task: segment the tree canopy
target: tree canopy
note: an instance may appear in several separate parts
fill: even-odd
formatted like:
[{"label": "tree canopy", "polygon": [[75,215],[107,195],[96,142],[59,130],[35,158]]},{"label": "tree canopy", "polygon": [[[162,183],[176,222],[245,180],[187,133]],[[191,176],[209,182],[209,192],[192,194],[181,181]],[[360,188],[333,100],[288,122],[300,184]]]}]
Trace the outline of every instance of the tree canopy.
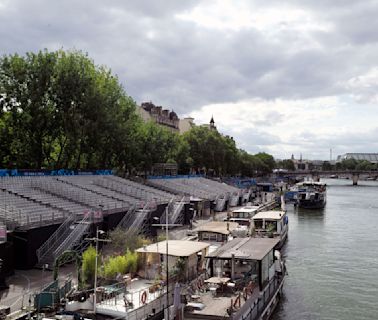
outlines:
[{"label": "tree canopy", "polygon": [[98,67],[82,52],[65,52],[60,50],[55,52],[42,51],[38,53],[29,53],[24,56],[15,55],[5,56],[0,59],[0,107],[1,113],[0,138],[2,145],[1,163],[3,167],[36,168],[85,168],[121,166],[127,158],[125,154],[133,138],[133,128],[137,122],[135,111],[135,102],[127,96],[116,78],[104,67]]},{"label": "tree canopy", "polygon": [[136,112],[136,103],[127,94],[116,77],[105,66],[98,66],[85,54],[80,51],[66,51],[60,50],[52,52],[45,50],[35,53],[6,55],[0,58],[0,167],[26,169],[87,169],[110,168],[124,171],[148,172],[154,163],[163,162],[177,163],[181,173],[187,173],[191,170],[203,171],[217,175],[252,175],[269,173],[276,166],[273,157],[265,153],[254,155],[238,149],[233,138],[222,134],[205,126],[197,126],[183,135],[178,135],[152,122],[144,123]]}]

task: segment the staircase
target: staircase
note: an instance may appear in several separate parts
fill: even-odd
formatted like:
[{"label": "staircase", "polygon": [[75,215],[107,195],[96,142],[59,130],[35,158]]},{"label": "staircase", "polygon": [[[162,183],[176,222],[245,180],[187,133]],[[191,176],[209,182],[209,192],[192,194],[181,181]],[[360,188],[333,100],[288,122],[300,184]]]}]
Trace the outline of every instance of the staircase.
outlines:
[{"label": "staircase", "polygon": [[234,192],[230,197],[230,206],[234,207],[238,205],[239,199],[239,193]]},{"label": "staircase", "polygon": [[5,208],[0,208],[0,222],[1,222],[5,225],[6,225],[8,230],[14,230],[19,224],[19,223],[16,218],[16,209],[13,209],[15,208],[5,206]]},{"label": "staircase", "polygon": [[183,196],[181,200],[176,202],[172,202],[173,198],[168,205],[168,208],[160,218],[160,223],[165,225],[166,221],[166,217],[167,211],[168,211],[168,222],[171,224],[183,224],[184,217],[182,214],[183,209],[186,202],[184,197]]},{"label": "staircase", "polygon": [[223,211],[225,207],[226,200],[226,196],[221,197],[217,197],[216,202],[215,210],[219,212]]},{"label": "staircase", "polygon": [[120,222],[117,227],[121,228],[125,230],[127,235],[131,237],[138,234],[142,234],[145,232],[147,224],[146,221],[148,218],[148,216],[151,211],[149,210],[151,206],[150,202],[147,202],[145,206],[141,209],[137,210],[135,206],[131,207]]},{"label": "staircase", "polygon": [[131,222],[134,218],[135,213],[136,209],[136,205],[132,205],[134,206],[131,206],[123,217],[120,221],[117,226],[117,228],[127,229],[128,227],[132,222]]},{"label": "staircase", "polygon": [[85,246],[85,242],[82,241],[84,237],[88,232],[91,224],[91,215],[87,214],[80,220],[76,222],[75,215],[70,215],[62,224],[40,248],[36,252],[38,260],[37,266],[40,266],[46,264],[53,265],[56,258],[58,258],[64,251],[69,250],[76,250],[81,253]]}]

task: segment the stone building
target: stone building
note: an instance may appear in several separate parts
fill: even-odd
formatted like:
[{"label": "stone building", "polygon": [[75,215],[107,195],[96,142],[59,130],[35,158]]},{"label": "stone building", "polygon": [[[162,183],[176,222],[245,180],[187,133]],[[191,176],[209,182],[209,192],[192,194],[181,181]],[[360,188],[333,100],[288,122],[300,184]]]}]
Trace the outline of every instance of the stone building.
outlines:
[{"label": "stone building", "polygon": [[152,102],[145,102],[137,107],[137,112],[145,122],[152,121],[166,128],[167,128],[173,132],[182,134],[190,130],[194,126],[195,126],[194,122],[194,118],[188,117],[180,119],[175,112],[167,109],[163,109],[163,107],[154,105]]},{"label": "stone building", "polygon": [[151,102],[144,102],[137,108],[137,112],[142,118],[146,122],[151,120],[158,124],[163,126],[167,128],[173,132],[179,133],[179,124],[180,120],[175,112],[165,109],[161,106],[156,106]]}]

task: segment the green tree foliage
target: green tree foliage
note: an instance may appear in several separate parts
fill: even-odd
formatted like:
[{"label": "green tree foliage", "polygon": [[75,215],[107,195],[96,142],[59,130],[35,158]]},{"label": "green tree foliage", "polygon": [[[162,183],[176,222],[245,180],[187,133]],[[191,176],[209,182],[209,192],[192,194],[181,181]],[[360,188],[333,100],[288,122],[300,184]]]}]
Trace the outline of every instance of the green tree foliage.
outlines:
[{"label": "green tree foliage", "polygon": [[240,169],[239,154],[235,141],[230,137],[221,135],[218,131],[209,129],[209,128],[203,126],[199,126],[193,128],[185,134],[184,134],[182,143],[185,143],[188,147],[185,146],[187,149],[185,164],[190,165],[198,170],[205,169],[206,172],[212,171],[217,175],[234,175],[238,173]]},{"label": "green tree foliage", "polygon": [[82,257],[82,267],[83,281],[88,284],[93,286],[94,283],[95,269],[96,251],[94,247],[90,246],[83,252]]},{"label": "green tree foliage", "polygon": [[154,163],[176,162],[174,158],[177,153],[177,149],[179,144],[179,139],[178,135],[171,132],[167,129],[152,122],[139,124],[137,129],[136,138],[138,142],[137,146],[138,150],[137,154],[135,155],[139,162],[138,169],[142,170],[146,172],[149,171]]},{"label": "green tree foliage", "polygon": [[373,164],[370,162],[366,160],[362,160],[358,162],[355,168],[357,170],[359,170],[366,171],[375,169]]},{"label": "green tree foliage", "polygon": [[322,170],[324,171],[328,171],[333,169],[333,168],[332,164],[328,161],[324,161],[322,164]]},{"label": "green tree foliage", "polygon": [[363,171],[376,170],[377,166],[370,162],[366,160],[358,160],[351,158],[349,159],[345,159],[340,162],[336,162],[336,169],[339,170],[359,170]]},{"label": "green tree foliage", "polygon": [[264,165],[264,166],[262,169],[263,173],[270,173],[274,169],[276,165],[273,156],[270,155],[264,152],[263,152],[255,155],[255,157],[261,161]]},{"label": "green tree foliage", "polygon": [[111,241],[111,246],[118,251],[125,252],[131,251],[132,253],[136,249],[142,247],[151,243],[151,240],[144,237],[144,236],[136,234],[130,230],[126,231],[120,228],[118,228],[110,232],[109,236]]},{"label": "green tree foliage", "polygon": [[295,167],[294,162],[290,159],[286,159],[281,161],[280,161],[276,163],[276,167],[279,169],[285,169],[291,171],[295,171]]},{"label": "green tree foliage", "polygon": [[109,258],[104,264],[104,269],[103,273],[106,278],[114,278],[117,274],[134,273],[137,271],[138,265],[138,257],[136,252],[127,251],[125,255],[120,255]]},{"label": "green tree foliage", "polygon": [[5,151],[0,160],[2,166],[24,168],[66,168],[125,167],[130,160],[127,156],[127,146],[133,145],[135,127],[137,123],[134,101],[126,95],[117,78],[106,68],[95,66],[93,62],[87,55],[77,51],[65,52],[61,50],[55,52],[41,51],[37,54],[29,53],[24,56],[15,55],[5,56],[0,59],[0,139]]}]

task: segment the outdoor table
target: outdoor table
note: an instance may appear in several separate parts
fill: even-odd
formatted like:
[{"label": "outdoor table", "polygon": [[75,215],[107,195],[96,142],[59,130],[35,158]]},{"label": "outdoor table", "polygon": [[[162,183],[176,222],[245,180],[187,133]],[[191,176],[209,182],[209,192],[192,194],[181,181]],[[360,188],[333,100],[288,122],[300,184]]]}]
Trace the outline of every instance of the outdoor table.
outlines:
[{"label": "outdoor table", "polygon": [[[224,285],[226,285],[231,279],[232,278],[224,277],[212,277],[204,281],[207,283],[218,285],[221,287],[222,292],[225,290],[223,290]],[[214,292],[212,293],[215,295],[217,287],[215,290],[210,287],[209,289]]]},{"label": "outdoor table", "polygon": [[223,285],[221,284],[225,284],[231,280],[230,278],[226,277],[212,277],[204,281],[207,283],[218,284]]},{"label": "outdoor table", "polygon": [[201,296],[199,295],[191,295],[191,299],[198,302],[200,300]]},{"label": "outdoor table", "polygon": [[188,307],[189,307],[200,310],[204,309],[205,305],[202,303],[190,302],[185,305]]},{"label": "outdoor table", "polygon": [[209,289],[214,297],[216,294],[217,287],[210,287]]}]

